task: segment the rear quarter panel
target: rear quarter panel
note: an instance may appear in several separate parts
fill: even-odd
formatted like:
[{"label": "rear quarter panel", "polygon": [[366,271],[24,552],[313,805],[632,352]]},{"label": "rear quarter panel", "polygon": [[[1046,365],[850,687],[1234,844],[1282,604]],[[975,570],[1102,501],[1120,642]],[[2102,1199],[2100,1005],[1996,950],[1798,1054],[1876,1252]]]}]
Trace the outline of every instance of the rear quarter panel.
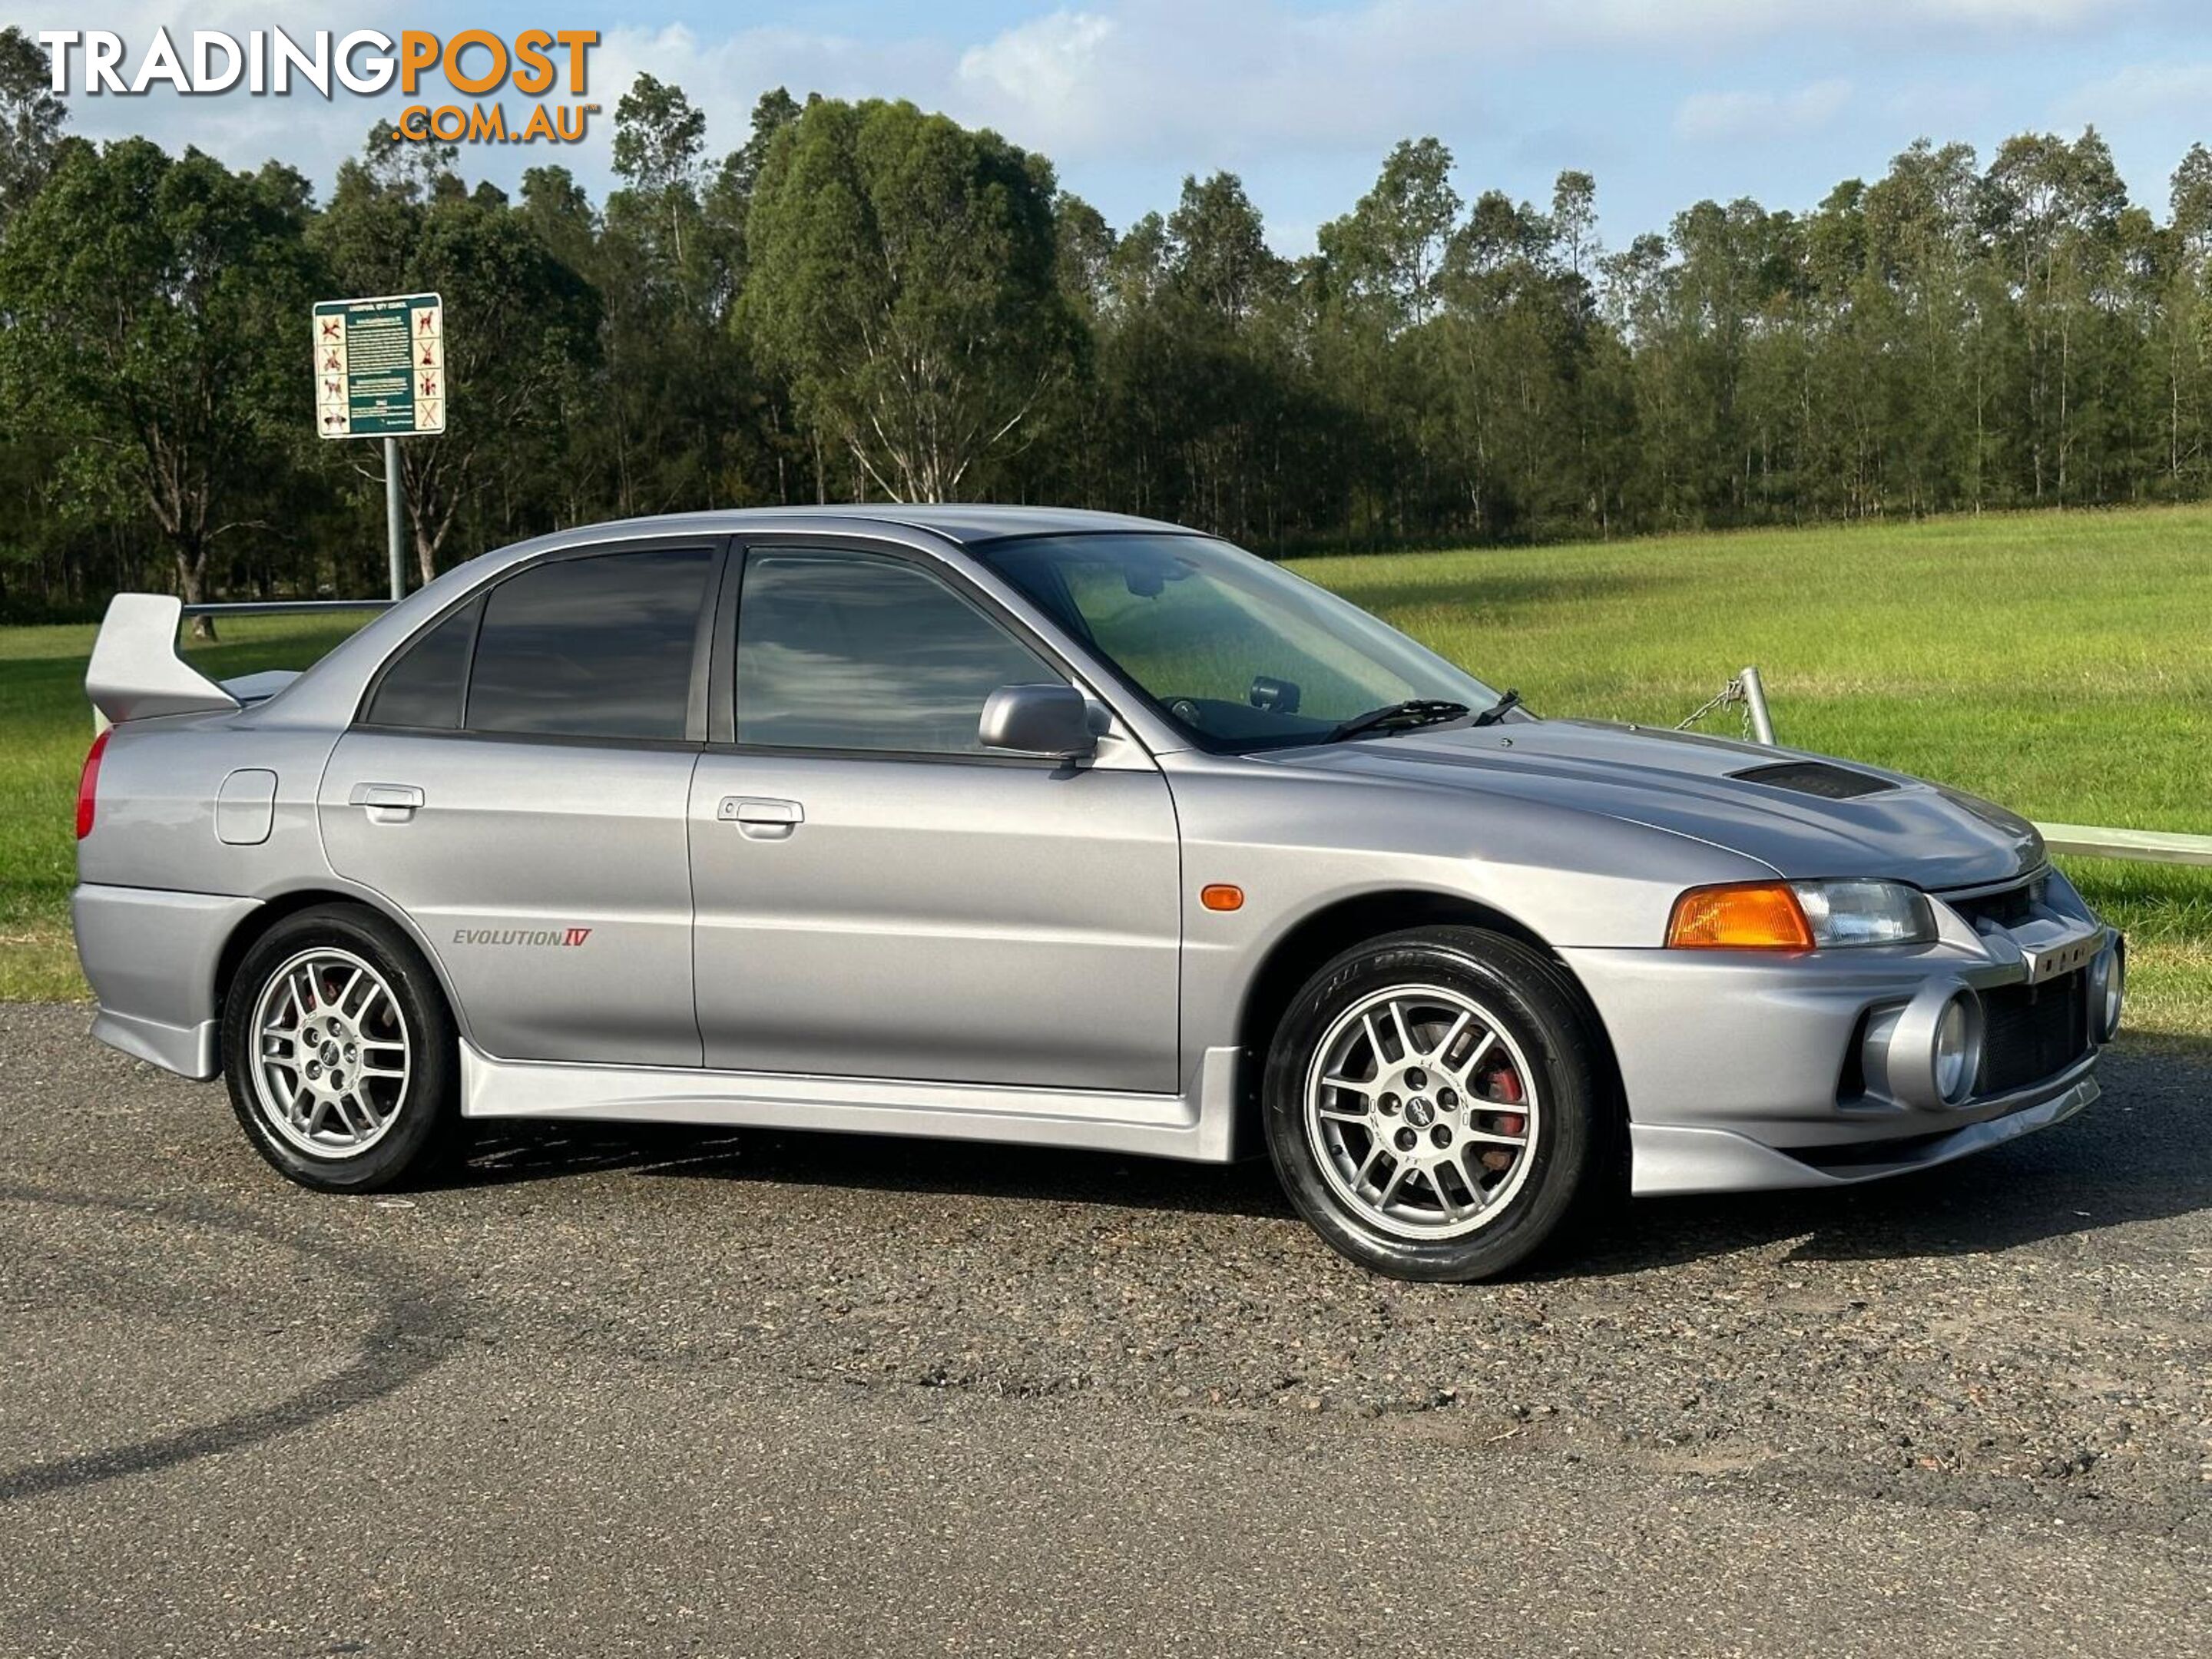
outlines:
[{"label": "rear quarter panel", "polygon": [[[77,847],[79,878],[86,883],[208,894],[268,896],[328,878],[314,809],[316,793],[337,735],[326,730],[240,725],[234,716],[177,716],[114,726],[102,760],[94,826]],[[267,839],[251,844],[228,843],[218,837],[216,802],[226,776],[247,769],[276,774],[275,798]]]}]

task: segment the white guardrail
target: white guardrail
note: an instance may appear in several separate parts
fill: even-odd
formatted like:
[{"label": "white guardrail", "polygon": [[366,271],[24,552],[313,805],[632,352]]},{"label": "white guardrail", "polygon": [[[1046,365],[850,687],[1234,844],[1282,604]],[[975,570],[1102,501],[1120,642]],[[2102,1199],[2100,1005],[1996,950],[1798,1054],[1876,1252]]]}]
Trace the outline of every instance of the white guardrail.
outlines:
[{"label": "white guardrail", "polygon": [[[2050,853],[2141,861],[2212,866],[2212,836],[2038,822],[2035,825]],[[1747,665],[1720,695],[1683,724],[1687,726],[1712,709],[1735,702],[1743,708],[1747,736],[1769,747],[1777,743],[1759,670]]]},{"label": "white guardrail", "polygon": [[2051,853],[2142,861],[2212,866],[2212,836],[2042,823],[2036,825]]}]

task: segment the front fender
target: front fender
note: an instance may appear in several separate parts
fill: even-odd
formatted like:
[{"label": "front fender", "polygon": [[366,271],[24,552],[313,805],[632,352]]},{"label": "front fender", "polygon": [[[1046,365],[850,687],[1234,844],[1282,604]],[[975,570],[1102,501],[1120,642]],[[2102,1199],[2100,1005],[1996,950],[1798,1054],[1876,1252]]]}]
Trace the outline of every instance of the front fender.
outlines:
[{"label": "front fender", "polygon": [[[1322,775],[1235,757],[1179,755],[1163,757],[1182,829],[1184,878],[1183,1045],[1186,1054],[1236,1042],[1245,995],[1273,950],[1309,920],[1333,908],[1378,894],[1426,895],[1483,908],[1552,950],[1656,947],[1679,893],[1698,884],[1771,877],[1768,865],[1677,832],[1546,803],[1399,781]],[[1200,888],[1218,882],[1241,887],[1245,902],[1231,912],[1208,911],[1194,902]]]}]

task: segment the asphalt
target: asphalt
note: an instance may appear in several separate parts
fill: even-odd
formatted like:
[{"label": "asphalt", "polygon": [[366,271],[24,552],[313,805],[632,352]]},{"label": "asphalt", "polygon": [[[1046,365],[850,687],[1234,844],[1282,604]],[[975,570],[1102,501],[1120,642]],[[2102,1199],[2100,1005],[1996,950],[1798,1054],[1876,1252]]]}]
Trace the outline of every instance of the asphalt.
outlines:
[{"label": "asphalt", "polygon": [[332,1199],[288,1187],[246,1149],[219,1088],[191,1086],[90,1043],[82,1008],[0,1007],[0,1655],[1623,1654],[2204,1654],[2212,1634],[2212,1048],[2125,1043],[2107,1060],[2106,1100],[2075,1122],[1942,1171],[1850,1192],[1636,1204],[1538,1274],[1494,1287],[1413,1287],[1371,1279],[1329,1255],[1287,1212],[1266,1170],[792,1134],[532,1131],[485,1141],[458,1180],[399,1199]]}]

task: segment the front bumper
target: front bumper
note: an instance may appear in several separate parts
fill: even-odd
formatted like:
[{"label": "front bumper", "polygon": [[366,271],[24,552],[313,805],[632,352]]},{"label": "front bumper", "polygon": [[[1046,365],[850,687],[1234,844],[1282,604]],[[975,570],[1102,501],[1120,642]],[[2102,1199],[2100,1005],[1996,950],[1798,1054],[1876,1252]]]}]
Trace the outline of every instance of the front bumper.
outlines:
[{"label": "front bumper", "polygon": [[1562,951],[1589,994],[1613,1042],[1630,1110],[1634,1192],[1670,1194],[1849,1184],[1940,1164],[2064,1120],[2097,1098],[2095,1042],[2068,1054],[2046,1073],[2022,1078],[1992,1051],[1984,1076],[1998,1079],[1953,1106],[1926,1108],[1887,1088],[1881,1067],[1863,1065],[1869,1029],[1880,1032],[1884,1014],[1939,987],[2015,998],[2040,980],[2049,983],[2118,941],[2056,877],[2047,902],[2016,927],[1976,927],[1939,902],[1939,938],[1930,945],[1830,951],[1788,958],[1762,953],[1627,950]]},{"label": "front bumper", "polygon": [[79,959],[98,1004],[91,1035],[127,1054],[198,1080],[213,1078],[218,1070],[217,972],[224,946],[243,919],[259,906],[259,901],[244,897],[83,884],[72,894],[72,915]]},{"label": "front bumper", "polygon": [[1632,1191],[1643,1196],[1850,1185],[1941,1164],[2065,1121],[2100,1097],[2094,1053],[2055,1087],[2025,1091],[1997,1115],[1928,1135],[1858,1142],[1850,1158],[1808,1158],[1766,1146],[1747,1134],[1721,1128],[1631,1122]]}]

